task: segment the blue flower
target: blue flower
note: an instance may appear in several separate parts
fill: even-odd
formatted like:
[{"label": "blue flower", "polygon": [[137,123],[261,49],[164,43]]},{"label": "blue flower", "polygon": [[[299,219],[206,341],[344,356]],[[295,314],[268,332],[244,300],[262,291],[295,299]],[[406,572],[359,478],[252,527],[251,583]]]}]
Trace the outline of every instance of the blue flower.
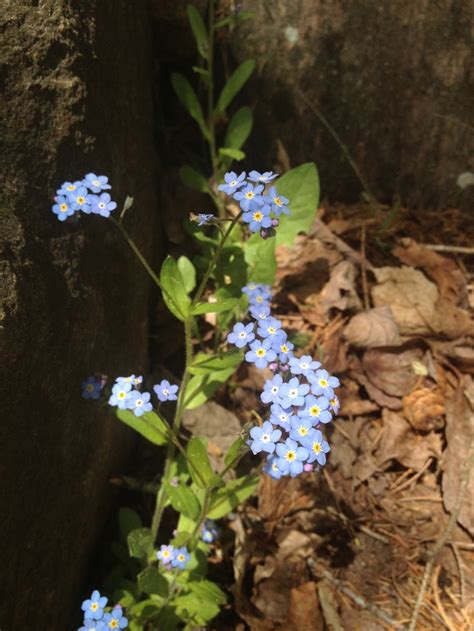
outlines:
[{"label": "blue flower", "polygon": [[282,385],[279,393],[282,406],[286,408],[293,406],[300,406],[304,405],[304,400],[305,396],[309,391],[309,384],[300,384],[298,378],[294,377],[289,382]]},{"label": "blue flower", "polygon": [[80,186],[67,196],[73,210],[79,210],[89,215],[91,211],[90,205],[88,202],[88,198],[89,194],[87,190],[84,186]]},{"label": "blue flower", "polygon": [[174,551],[174,557],[171,561],[172,567],[177,567],[184,570],[186,566],[190,559],[190,555],[187,550],[185,546],[178,548]]},{"label": "blue flower", "polygon": [[335,396],[333,398],[329,400],[330,408],[334,415],[337,415],[339,411],[340,407],[340,403],[338,398],[339,397]]},{"label": "blue flower", "polygon": [[312,429],[313,424],[310,419],[295,417],[291,423],[291,429],[289,434],[290,438],[301,443],[303,438],[307,436]]},{"label": "blue flower", "polygon": [[308,449],[300,446],[292,439],[288,438],[284,443],[278,443],[276,446],[276,453],[278,457],[277,464],[280,471],[284,474],[288,474],[292,477],[299,475],[303,470],[303,464],[307,459],[309,455]]},{"label": "blue flower", "polygon": [[316,395],[324,395],[328,399],[332,399],[334,396],[334,390],[332,389],[339,387],[340,383],[338,379],[332,376],[325,370],[321,369],[316,371],[316,373],[312,375],[308,375],[308,380],[311,384],[311,392]]},{"label": "blue flower", "polygon": [[307,376],[312,373],[321,366],[321,363],[312,359],[312,357],[308,355],[304,355],[298,358],[294,357],[289,361],[290,369],[291,373],[295,375],[304,374],[302,375]]},{"label": "blue flower", "polygon": [[270,215],[271,210],[270,206],[266,205],[254,207],[250,206],[249,210],[243,214],[242,219],[244,222],[249,224],[249,228],[251,232],[258,232],[262,228],[267,228],[271,227],[272,221]]},{"label": "blue flower", "polygon": [[84,626],[80,627],[77,631],[106,631],[106,627],[105,623],[101,620],[85,619],[83,622]]},{"label": "blue flower", "polygon": [[263,467],[262,470],[273,478],[276,479],[280,479],[284,473],[280,469],[278,465],[278,458],[272,455],[268,457],[267,461]]},{"label": "blue flower", "polygon": [[108,182],[108,177],[104,176],[98,176],[94,173],[90,173],[85,176],[83,181],[83,185],[90,189],[94,193],[98,193],[104,190],[112,189]]},{"label": "blue flower", "polygon": [[281,375],[277,375],[272,379],[266,381],[264,385],[264,389],[260,396],[262,402],[267,403],[279,403],[279,389],[283,382]]},{"label": "blue flower", "polygon": [[98,214],[104,217],[109,217],[111,211],[115,210],[117,206],[116,202],[111,201],[111,196],[107,193],[103,193],[99,195],[93,195],[89,194],[87,197],[87,201],[90,206],[90,211],[93,213]]},{"label": "blue flower", "polygon": [[199,213],[196,220],[198,226],[210,225],[215,218],[213,214],[209,214]]},{"label": "blue flower", "polygon": [[257,332],[258,335],[263,338],[268,338],[274,340],[278,340],[283,338],[284,333],[281,329],[282,325],[280,321],[275,318],[268,318],[260,322]]},{"label": "blue flower", "polygon": [[131,377],[132,383],[136,388],[140,386],[143,382],[143,376],[138,376],[132,375]]},{"label": "blue flower", "polygon": [[257,368],[265,368],[268,364],[270,362],[274,361],[276,357],[276,353],[271,348],[271,340],[267,339],[262,341],[258,340],[253,341],[250,345],[251,350],[246,353],[245,358],[247,362],[255,364]]},{"label": "blue flower", "polygon": [[175,557],[175,551],[174,546],[170,544],[171,545],[161,545],[160,550],[156,553],[157,559],[161,561],[165,565],[170,564]]},{"label": "blue flower", "polygon": [[116,383],[119,384],[130,384],[130,386],[134,384],[135,376],[133,373],[132,375],[131,375],[127,377],[119,377],[116,379]]},{"label": "blue flower", "polygon": [[264,284],[258,284],[252,282],[242,288],[242,292],[248,296],[250,301],[258,295],[260,295],[267,301],[271,299],[272,295],[271,286]]},{"label": "blue flower", "polygon": [[142,393],[136,390],[135,390],[130,393],[126,403],[128,409],[133,410],[134,414],[138,417],[142,416],[146,412],[150,412],[152,409],[152,404],[150,403],[150,399],[151,395],[147,392]]},{"label": "blue flower", "polygon": [[55,199],[56,203],[52,206],[52,210],[57,216],[60,221],[64,221],[67,217],[73,215],[75,211],[72,207],[71,202],[70,204],[69,199],[64,196],[59,195]]},{"label": "blue flower", "polygon": [[279,361],[286,363],[292,356],[292,351],[295,345],[286,339],[286,332],[284,338],[278,338],[275,342],[273,349],[277,352]]},{"label": "blue flower", "polygon": [[271,205],[271,209],[273,213],[278,217],[282,212],[286,214],[290,214],[290,211],[286,205],[288,204],[289,200],[282,196],[278,195],[275,187],[271,187],[268,195],[264,196],[264,202]]},{"label": "blue flower", "polygon": [[241,209],[245,211],[249,211],[262,205],[263,201],[261,194],[263,190],[263,185],[258,185],[254,187],[252,184],[247,184],[243,189],[233,194],[233,198],[239,202]]},{"label": "blue flower", "polygon": [[271,412],[270,421],[274,424],[279,425],[288,431],[289,431],[291,423],[293,419],[297,418],[292,412],[292,407],[284,408],[278,404],[273,404],[271,407]]},{"label": "blue flower", "polygon": [[317,398],[312,395],[305,398],[305,407],[298,411],[298,415],[304,418],[308,418],[312,421],[313,425],[317,425],[319,422],[323,423],[327,423],[331,421],[331,414],[328,409],[329,407],[329,402],[327,398],[323,396]]},{"label": "blue flower", "polygon": [[83,183],[81,181],[77,181],[73,182],[66,181],[62,185],[57,191],[57,195],[63,196],[67,196],[71,194],[78,188],[83,186]]},{"label": "blue flower", "polygon": [[234,325],[232,332],[228,334],[227,339],[228,342],[234,344],[238,348],[242,348],[255,339],[255,335],[253,331],[254,327],[253,323],[246,325],[240,322],[239,322]]},{"label": "blue flower", "polygon": [[153,390],[154,390],[159,400],[163,402],[166,401],[172,401],[177,400],[176,394],[178,391],[178,385],[171,385],[169,381],[164,380],[159,384],[153,386]]},{"label": "blue flower", "polygon": [[245,182],[246,173],[244,171],[238,175],[232,171],[224,175],[225,184],[220,184],[217,189],[224,192],[228,195],[233,195],[237,189],[239,189]]},{"label": "blue flower", "polygon": [[266,320],[270,315],[270,307],[264,304],[263,305],[253,306],[250,309],[250,313],[254,319],[258,321],[262,320]]},{"label": "blue flower", "polygon": [[260,173],[256,170],[252,170],[249,174],[248,178],[250,181],[257,182],[265,184],[278,177],[278,174],[275,174],[271,171]]},{"label": "blue flower", "polygon": [[275,451],[275,444],[280,438],[282,433],[279,429],[275,429],[269,421],[265,421],[262,425],[253,427],[250,431],[250,437],[253,439],[248,443],[253,454],[256,454],[264,451],[270,454]]},{"label": "blue flower", "polygon": [[130,395],[131,385],[130,383],[118,383],[113,386],[111,395],[108,403],[113,406],[116,406],[120,409],[126,409],[127,405],[127,401]]},{"label": "blue flower", "polygon": [[207,518],[201,530],[201,539],[206,543],[211,543],[217,538],[219,533],[216,525],[214,521]]},{"label": "blue flower", "polygon": [[82,384],[82,397],[85,399],[92,399],[96,400],[99,399],[103,385],[102,381],[97,380],[95,376],[89,376]]},{"label": "blue flower", "polygon": [[104,617],[104,621],[107,629],[125,629],[128,625],[128,620],[123,616],[123,612],[121,606],[117,605],[113,608],[112,613],[107,613]]},{"label": "blue flower", "polygon": [[84,617],[86,620],[89,619],[100,620],[102,617],[104,612],[103,611],[108,599],[100,594],[99,590],[94,590],[90,598],[83,601],[81,608],[84,612]]},{"label": "blue flower", "polygon": [[326,453],[330,452],[330,447],[327,441],[325,441],[321,431],[314,429],[300,441],[309,451],[308,463],[312,463],[316,460],[322,467],[326,462]]}]

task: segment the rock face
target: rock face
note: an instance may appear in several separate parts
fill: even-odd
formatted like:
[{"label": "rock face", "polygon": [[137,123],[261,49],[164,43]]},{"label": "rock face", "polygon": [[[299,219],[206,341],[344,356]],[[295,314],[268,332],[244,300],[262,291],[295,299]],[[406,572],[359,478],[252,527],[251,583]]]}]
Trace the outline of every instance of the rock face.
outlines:
[{"label": "rock face", "polygon": [[112,224],[99,216],[86,216],[60,223],[50,210],[55,189],[65,180],[79,179],[89,171],[108,175],[119,207],[128,192],[136,198],[126,222],[138,243],[149,253],[157,209],[155,190],[156,160],[153,145],[152,76],[146,3],[117,0],[64,0],[18,0],[1,4],[0,17],[4,42],[0,56],[4,89],[2,108],[5,115],[0,154],[2,178],[0,212],[0,350],[1,354],[0,505],[3,544],[0,548],[0,628],[20,631],[29,628],[71,629],[71,612],[80,610],[86,568],[92,560],[92,549],[110,508],[109,474],[116,472],[132,445],[134,435],[116,422],[110,412],[80,398],[80,385],[85,376],[97,371],[114,376],[147,368],[149,281]]},{"label": "rock face", "polygon": [[361,2],[306,0],[262,2],[257,0],[245,0],[242,9],[255,11],[256,17],[241,24],[228,41],[238,62],[253,57],[257,62],[257,74],[247,94],[254,97],[256,122],[250,155],[254,154],[254,164],[268,169],[275,161],[277,139],[281,140],[293,166],[314,159],[320,170],[323,194],[334,200],[357,198],[362,189],[340,147],[328,132],[315,112],[321,113],[343,141],[362,175],[380,199],[388,199],[399,193],[404,202],[434,207],[462,203],[474,186],[462,193],[455,183],[461,173],[473,170],[472,90],[470,84],[472,13],[470,4],[454,0],[379,2],[372,0]]}]

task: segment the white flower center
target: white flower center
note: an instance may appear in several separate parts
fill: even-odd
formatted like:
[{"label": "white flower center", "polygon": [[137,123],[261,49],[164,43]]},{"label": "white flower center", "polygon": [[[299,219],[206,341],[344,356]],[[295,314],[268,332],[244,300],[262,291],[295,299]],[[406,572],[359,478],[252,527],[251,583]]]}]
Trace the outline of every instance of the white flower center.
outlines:
[{"label": "white flower center", "polygon": [[136,407],[142,407],[144,405],[144,401],[141,399],[137,399],[135,403]]},{"label": "white flower center", "polygon": [[103,209],[106,208],[106,204],[103,202],[101,202],[98,204],[99,208]]},{"label": "white flower center", "polygon": [[238,337],[241,339],[245,339],[247,335],[248,334],[244,331],[242,331],[238,333]]},{"label": "white flower center", "polygon": [[268,433],[263,433],[261,437],[261,442],[266,443],[270,442],[271,437],[270,436]]},{"label": "white flower center", "polygon": [[162,391],[165,396],[168,396],[170,392],[168,389],[164,388],[163,389]]},{"label": "white flower center", "polygon": [[292,389],[290,389],[288,394],[289,398],[293,399],[297,397],[298,397],[298,389],[294,388]]},{"label": "white flower center", "polygon": [[99,187],[101,186],[101,182],[100,181],[96,179],[97,180],[93,180],[92,183],[94,186]]}]

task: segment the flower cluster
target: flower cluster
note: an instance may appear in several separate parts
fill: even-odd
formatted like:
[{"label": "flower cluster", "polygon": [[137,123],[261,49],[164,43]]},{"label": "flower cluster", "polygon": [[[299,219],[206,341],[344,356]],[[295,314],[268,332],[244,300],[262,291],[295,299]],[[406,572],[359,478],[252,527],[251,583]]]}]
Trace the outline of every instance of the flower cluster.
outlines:
[{"label": "flower cluster", "polygon": [[104,191],[111,189],[106,176],[98,176],[93,173],[89,173],[81,180],[72,182],[68,181],[64,182],[57,191],[54,199],[55,203],[52,208],[53,213],[55,213],[60,221],[64,221],[67,217],[71,216],[76,212],[83,212],[87,214],[98,214],[104,217],[109,217],[111,212],[117,208],[117,204],[111,200],[110,194]]},{"label": "flower cluster", "polygon": [[103,376],[98,377],[94,375],[90,375],[82,384],[82,391],[81,396],[85,399],[91,399],[95,400],[99,399],[103,388],[106,382],[106,378]]},{"label": "flower cluster", "polygon": [[185,569],[190,559],[190,555],[186,547],[182,546],[177,548],[170,544],[171,545],[161,545],[160,549],[156,554],[157,558],[161,563],[165,569],[170,570],[173,568]]},{"label": "flower cluster", "polygon": [[275,229],[279,224],[279,217],[282,213],[291,214],[287,205],[289,200],[279,194],[273,185],[268,190],[264,190],[278,175],[271,172],[260,173],[253,170],[247,175],[245,171],[238,175],[232,171],[224,175],[224,183],[219,185],[218,189],[238,202],[243,213],[242,218],[248,225],[250,232],[259,233],[262,238],[268,238],[275,235]]},{"label": "flower cluster", "polygon": [[[118,407],[120,409],[128,409],[133,411],[135,416],[139,417],[152,410],[151,395],[149,392],[141,392],[140,388],[144,377],[132,375],[128,377],[118,377],[112,389],[112,393],[108,401],[110,405]],[[177,399],[178,386],[172,385],[164,379],[160,384],[154,386],[153,388],[157,396],[160,401],[171,401]]]},{"label": "flower cluster", "polygon": [[270,409],[269,419],[251,429],[248,443],[254,455],[261,452],[267,453],[267,461],[263,470],[276,479],[286,475],[296,476],[304,471],[312,471],[315,463],[324,466],[330,447],[319,428],[332,420],[332,414],[338,413],[339,403],[334,391],[339,385],[339,380],[321,368],[321,364],[308,355],[297,357],[293,354],[293,346],[278,320],[271,315],[270,307],[271,291],[270,286],[252,283],[242,289],[249,299],[252,323],[237,323],[226,339],[239,348],[247,348],[245,359],[259,368],[269,367],[276,375],[267,380],[260,398]]},{"label": "flower cluster", "polygon": [[100,594],[99,590],[94,590],[90,598],[83,601],[81,607],[84,613],[83,626],[78,629],[78,631],[108,631],[111,629],[125,629],[128,625],[128,620],[123,614],[122,608],[118,605],[114,607],[108,612],[105,611],[108,599]]},{"label": "flower cluster", "polygon": [[213,543],[219,535],[219,532],[217,527],[215,521],[207,518],[201,530],[201,539],[206,543]]}]

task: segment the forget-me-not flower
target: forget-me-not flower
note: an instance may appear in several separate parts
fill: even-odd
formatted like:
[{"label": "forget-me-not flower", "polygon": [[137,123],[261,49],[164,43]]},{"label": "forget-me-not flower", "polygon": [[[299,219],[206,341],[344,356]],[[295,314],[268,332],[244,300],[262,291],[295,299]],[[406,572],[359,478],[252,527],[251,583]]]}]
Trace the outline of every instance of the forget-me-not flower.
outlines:
[{"label": "forget-me-not flower", "polygon": [[316,460],[322,467],[326,462],[326,453],[330,452],[330,447],[327,441],[325,441],[322,432],[316,429],[313,429],[303,438],[301,442],[309,451],[308,463],[312,463]]},{"label": "forget-me-not flower", "polygon": [[271,407],[271,414],[270,419],[273,424],[279,425],[289,432],[290,425],[292,421],[297,416],[293,415],[292,408],[284,408],[278,404],[273,404]]},{"label": "forget-me-not flower", "polygon": [[250,345],[250,349],[245,356],[246,361],[250,363],[254,363],[257,368],[265,368],[268,364],[276,359],[276,352],[271,348],[272,342],[268,339],[262,340],[264,341],[254,340]]},{"label": "forget-me-not flower", "polygon": [[113,386],[111,395],[108,403],[113,406],[116,406],[120,409],[126,409],[127,405],[127,400],[130,395],[131,387],[131,383],[117,383]]},{"label": "forget-me-not flower", "polygon": [[174,546],[170,544],[171,545],[161,545],[160,550],[156,554],[157,559],[161,561],[164,565],[170,564],[173,560],[175,556],[175,551]]},{"label": "forget-me-not flower", "polygon": [[270,307],[267,305],[259,306],[254,306],[250,307],[250,312],[253,318],[258,321],[262,320],[266,320],[270,315]]},{"label": "forget-me-not flower", "polygon": [[83,626],[78,629],[78,631],[106,631],[107,628],[103,620],[85,619],[83,622]]},{"label": "forget-me-not flower", "polygon": [[89,194],[88,190],[84,186],[80,186],[67,196],[73,210],[81,211],[87,214],[90,214],[91,210],[90,204],[88,202],[88,198]]},{"label": "forget-me-not flower", "polygon": [[253,331],[255,325],[252,323],[246,325],[240,322],[239,322],[234,325],[232,332],[228,334],[227,339],[228,342],[234,344],[238,348],[242,348],[255,339],[255,335]]},{"label": "forget-me-not flower", "polygon": [[222,191],[228,195],[233,195],[240,187],[244,185],[245,181],[246,174],[247,173],[243,172],[238,175],[232,171],[225,174],[224,177],[225,183],[218,186],[218,190]]},{"label": "forget-me-not flower", "polygon": [[264,196],[264,202],[271,205],[271,209],[276,216],[279,216],[282,212],[285,214],[290,214],[290,210],[288,209],[287,205],[289,201],[288,199],[278,194],[275,187],[273,185],[269,191],[268,195]]},{"label": "forget-me-not flower", "polygon": [[307,460],[309,453],[307,448],[299,446],[295,441],[289,438],[283,443],[278,443],[276,446],[276,453],[278,457],[277,465],[280,471],[284,474],[288,474],[292,477],[299,475],[303,470],[303,463]]},{"label": "forget-me-not flower", "polygon": [[271,171],[260,173],[255,170],[251,170],[247,178],[251,181],[265,184],[278,177],[278,174],[275,174]]},{"label": "forget-me-not flower", "polygon": [[282,325],[280,321],[275,318],[267,318],[260,322],[257,330],[257,334],[264,338],[269,338],[273,340],[282,339],[284,333],[281,329]]},{"label": "forget-me-not flower", "polygon": [[241,209],[247,212],[253,208],[257,208],[263,203],[263,199],[261,194],[263,190],[263,185],[258,185],[254,186],[251,184],[247,184],[244,188],[233,194],[233,198],[239,202]]},{"label": "forget-me-not flower", "polygon": [[266,464],[262,468],[263,471],[275,479],[280,479],[284,475],[278,465],[278,457],[272,455],[268,457]]},{"label": "forget-me-not flower", "polygon": [[263,228],[270,228],[272,224],[272,220],[270,216],[271,208],[267,205],[263,205],[254,207],[250,206],[248,211],[243,213],[242,219],[244,222],[249,224],[249,230],[252,232],[257,232]]},{"label": "forget-me-not flower", "polygon": [[160,384],[154,385],[153,388],[159,400],[163,402],[166,401],[172,401],[177,400],[176,394],[178,390],[178,385],[171,385],[169,381],[163,379]]},{"label": "forget-me-not flower", "polygon": [[135,416],[140,417],[146,412],[150,412],[152,409],[152,404],[150,403],[150,399],[151,395],[147,392],[140,392],[135,390],[130,393],[127,399],[126,404],[127,408],[134,412]]},{"label": "forget-me-not flower", "polygon": [[94,590],[90,598],[83,601],[81,608],[84,612],[84,618],[89,619],[100,620],[102,617],[104,612],[104,608],[106,605],[108,600],[106,596],[101,596],[99,590]]},{"label": "forget-me-not flower", "polygon": [[99,399],[103,385],[103,382],[98,380],[95,376],[89,376],[82,384],[82,397],[85,399],[93,399],[95,400]]},{"label": "forget-me-not flower", "polygon": [[297,375],[302,374],[306,376],[311,373],[312,373],[321,366],[321,363],[312,359],[312,357],[308,355],[304,355],[298,358],[294,356],[289,362],[290,370],[293,375]]},{"label": "forget-me-not flower", "polygon": [[171,561],[172,567],[177,567],[184,570],[187,564],[190,559],[190,555],[185,546],[175,549],[174,553],[174,557]]},{"label": "forget-me-not flower", "polygon": [[111,189],[111,187],[108,183],[108,177],[104,176],[98,176],[94,173],[90,173],[85,176],[83,181],[83,185],[90,189],[95,194],[105,190]]},{"label": "forget-me-not flower", "polygon": [[73,215],[75,211],[73,208],[71,203],[67,197],[59,195],[55,199],[55,203],[52,208],[53,211],[57,216],[60,221],[64,221],[68,217]]},{"label": "forget-me-not flower", "polygon": [[334,388],[338,387],[340,384],[339,380],[335,377],[331,376],[326,370],[322,369],[312,374],[308,375],[308,380],[311,384],[311,392],[315,395],[324,395],[328,399],[332,399],[334,396]]},{"label": "forget-me-not flower", "polygon": [[125,629],[128,625],[128,620],[123,615],[123,611],[121,606],[116,605],[110,613],[105,614],[104,619],[105,624],[107,629]]},{"label": "forget-me-not flower", "polygon": [[209,225],[215,218],[213,214],[198,213],[196,221],[197,221],[197,225],[200,226]]},{"label": "forget-me-not flower", "polygon": [[261,400],[265,403],[279,403],[279,390],[283,382],[283,378],[279,375],[275,375],[272,379],[267,380],[264,385],[264,389],[260,396]]},{"label": "forget-me-not flower", "polygon": [[71,182],[67,181],[62,184],[62,186],[58,189],[57,190],[57,195],[64,196],[68,197],[67,196],[71,194],[78,188],[83,186],[83,182],[79,181]]},{"label": "forget-me-not flower", "polygon": [[303,438],[307,436],[311,430],[313,426],[311,420],[304,418],[294,417],[291,423],[291,427],[289,435],[291,439],[301,442]]},{"label": "forget-me-not flower", "polygon": [[90,212],[101,215],[106,218],[110,216],[110,212],[117,208],[116,202],[112,201],[110,195],[107,193],[102,193],[99,195],[93,195],[89,194],[87,197],[87,201],[90,206]]},{"label": "forget-me-not flower", "polygon": [[303,406],[305,397],[309,390],[310,389],[308,384],[301,384],[297,377],[293,377],[288,383],[284,383],[281,387],[279,393],[281,404],[283,407],[287,408],[291,406]]},{"label": "forget-me-not flower", "polygon": [[308,395],[305,400],[305,408],[298,410],[298,415],[304,418],[309,418],[315,426],[318,422],[327,423],[331,421],[332,417],[330,411],[328,410],[329,406],[329,402],[327,398],[323,396],[317,397],[313,395]]},{"label": "forget-me-not flower", "polygon": [[269,421],[265,421],[261,426],[256,426],[251,429],[250,432],[251,441],[248,442],[252,453],[256,454],[262,451],[270,454],[275,451],[275,443],[281,438],[281,432],[279,429],[275,429]]}]

